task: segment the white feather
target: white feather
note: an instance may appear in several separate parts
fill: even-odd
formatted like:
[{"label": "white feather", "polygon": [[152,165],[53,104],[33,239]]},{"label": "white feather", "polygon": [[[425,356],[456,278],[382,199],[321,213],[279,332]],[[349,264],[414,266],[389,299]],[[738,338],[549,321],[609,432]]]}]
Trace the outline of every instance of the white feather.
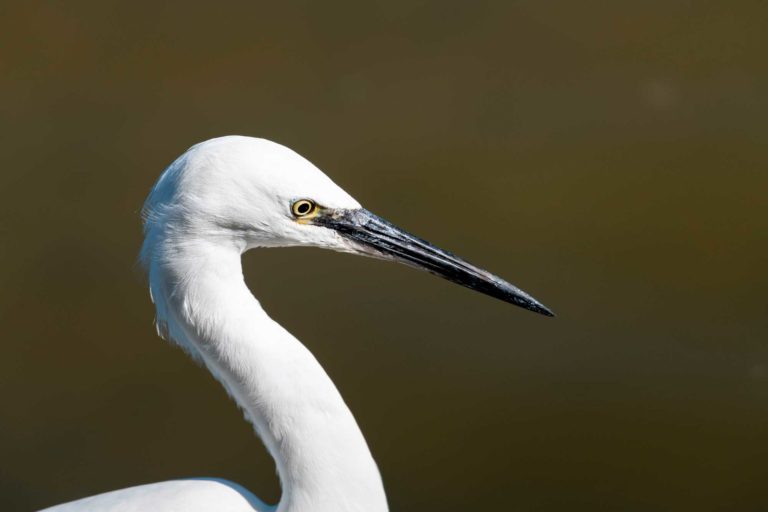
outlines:
[{"label": "white feather", "polygon": [[[276,512],[386,512],[387,504],[379,472],[355,420],[336,389],[313,355],[295,338],[266,314],[244,283],[240,255],[249,248],[306,245],[351,251],[355,248],[331,230],[296,222],[289,209],[295,199],[308,198],[330,208],[357,208],[361,205],[309,162],[287,148],[265,140],[234,136],[215,139],[194,146],[170,165],[155,184],[144,206],[145,239],[140,258],[148,273],[151,296],[156,308],[158,331],[204,363],[243,410],[275,460],[283,491]],[[238,485],[213,478],[164,482],[115,491],[47,509],[51,512],[207,511],[232,512],[246,510],[264,512],[273,510]]]}]

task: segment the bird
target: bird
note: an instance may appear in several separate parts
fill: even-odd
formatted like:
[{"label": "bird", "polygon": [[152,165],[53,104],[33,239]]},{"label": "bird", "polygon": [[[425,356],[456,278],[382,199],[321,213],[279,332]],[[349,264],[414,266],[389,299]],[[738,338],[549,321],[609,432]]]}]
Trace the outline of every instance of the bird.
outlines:
[{"label": "bird", "polygon": [[158,334],[181,348],[213,374],[244,413],[275,462],[282,492],[278,504],[269,505],[237,483],[217,478],[191,478],[165,481],[108,492],[47,508],[45,512],[387,512],[388,506],[381,475],[358,425],[331,379],[306,347],[266,313],[244,281],[240,257],[249,249],[294,246],[311,246],[398,262],[426,271],[463,286],[546,316],[554,316],[551,310],[512,284],[399,228],[367,210],[313,164],[289,148],[265,139],[242,136],[223,136],[195,144],[167,167],[153,186],[142,208],[144,238],[139,258],[147,274]]}]

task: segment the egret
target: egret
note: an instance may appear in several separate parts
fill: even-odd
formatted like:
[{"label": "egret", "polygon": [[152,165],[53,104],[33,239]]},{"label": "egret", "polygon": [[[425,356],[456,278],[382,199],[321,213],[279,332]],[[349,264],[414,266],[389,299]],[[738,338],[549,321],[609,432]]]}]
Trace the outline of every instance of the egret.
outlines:
[{"label": "egret", "polygon": [[212,512],[385,512],[388,508],[380,474],[357,423],[327,374],[309,351],[285,329],[269,317],[244,282],[240,256],[250,248],[311,246],[402,262],[499,299],[550,317],[552,312],[529,295],[496,276],[398,228],[365,209],[310,162],[284,146],[262,139],[227,135],[192,146],[162,173],[144,204],[144,239],[140,258],[147,272],[159,335],[177,344],[202,364],[220,381],[251,423],[276,463],[282,494],[278,505],[268,505],[236,483],[214,478],[172,480],[113,491],[45,509],[50,512]]}]

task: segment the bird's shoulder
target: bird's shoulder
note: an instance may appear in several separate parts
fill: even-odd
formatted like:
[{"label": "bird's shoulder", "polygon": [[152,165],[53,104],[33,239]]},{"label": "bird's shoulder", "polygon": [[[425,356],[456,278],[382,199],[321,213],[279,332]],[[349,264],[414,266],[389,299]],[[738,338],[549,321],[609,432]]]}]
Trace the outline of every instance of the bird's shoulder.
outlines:
[{"label": "bird's shoulder", "polygon": [[112,491],[47,508],[39,512],[145,512],[150,510],[154,512],[208,512],[212,511],[223,512],[274,512],[274,507],[265,504],[249,491],[238,484],[223,479],[211,478],[190,478],[153,483]]}]

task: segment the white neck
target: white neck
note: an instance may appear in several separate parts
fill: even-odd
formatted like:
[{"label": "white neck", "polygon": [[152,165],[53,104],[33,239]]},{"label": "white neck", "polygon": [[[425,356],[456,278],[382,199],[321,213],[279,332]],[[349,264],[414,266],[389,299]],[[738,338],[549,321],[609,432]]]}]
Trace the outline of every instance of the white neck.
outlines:
[{"label": "white neck", "polygon": [[165,329],[167,335],[201,360],[223,385],[244,411],[275,460],[283,491],[277,512],[311,511],[316,512],[384,512],[388,510],[379,472],[356,422],[331,380],[310,352],[295,338],[267,315],[245,285],[240,259],[243,248],[236,243],[200,240],[184,241],[162,237],[153,244],[149,266],[150,287],[157,309],[159,326]]}]

